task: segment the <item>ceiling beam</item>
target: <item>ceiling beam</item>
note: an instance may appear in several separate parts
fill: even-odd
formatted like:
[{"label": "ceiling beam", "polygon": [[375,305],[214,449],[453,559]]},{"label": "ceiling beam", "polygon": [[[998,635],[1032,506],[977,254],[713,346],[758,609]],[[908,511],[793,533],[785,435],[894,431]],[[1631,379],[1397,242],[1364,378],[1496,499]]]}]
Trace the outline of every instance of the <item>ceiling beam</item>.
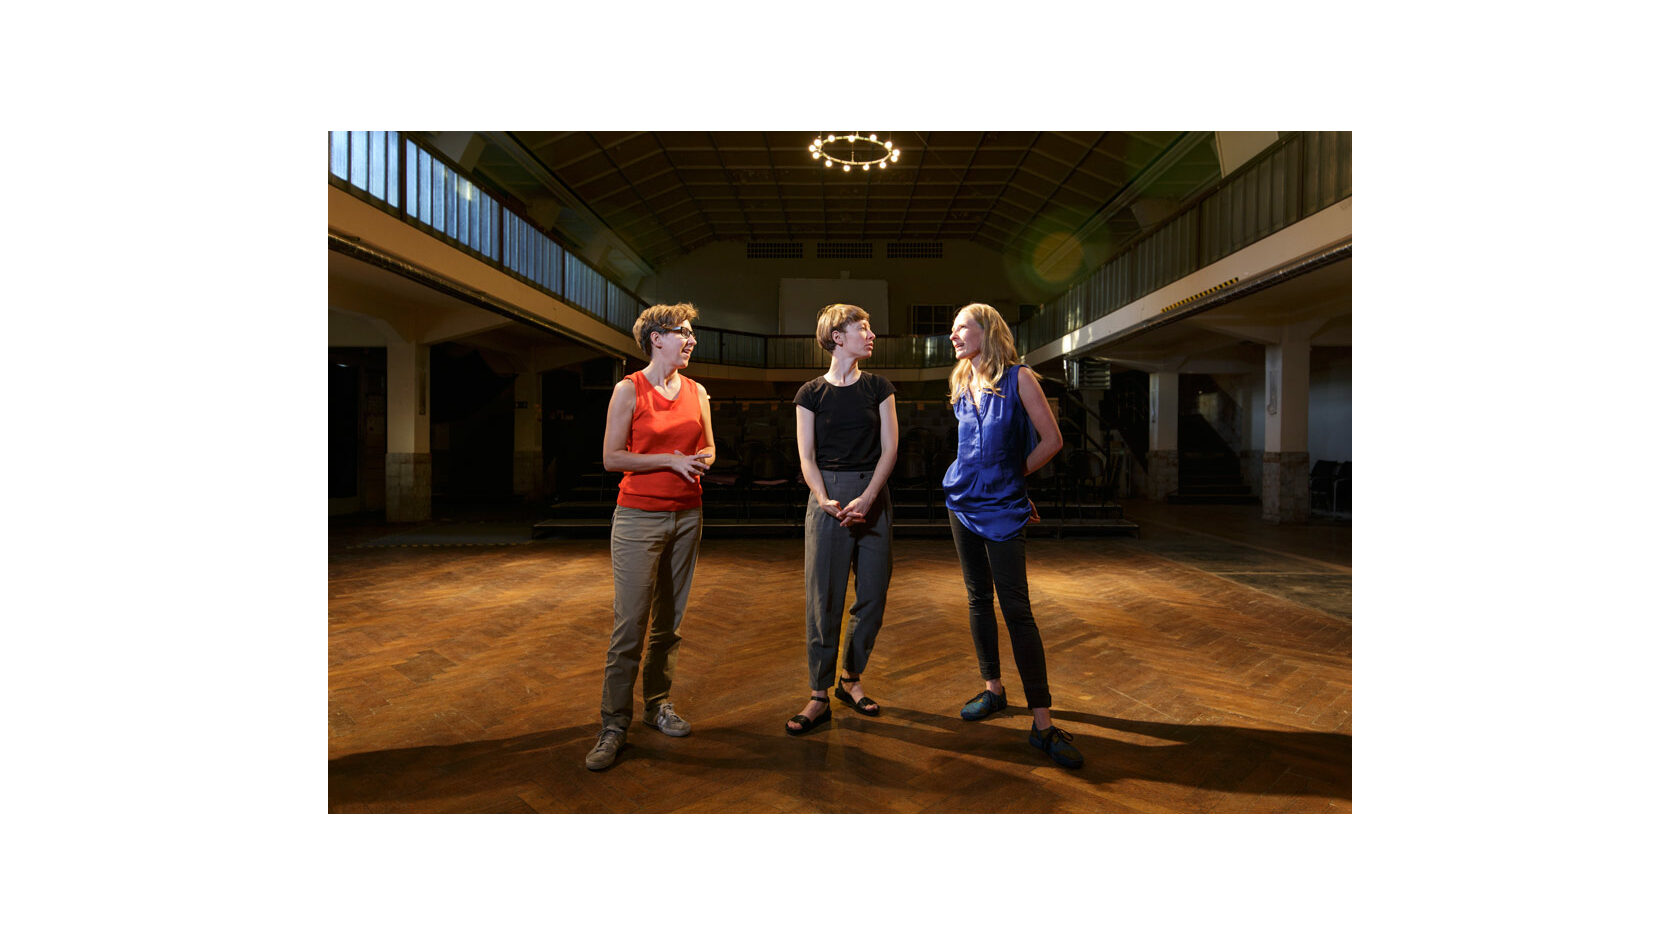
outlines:
[{"label": "ceiling beam", "polygon": [[581,198],[562,183],[551,171],[508,132],[486,131],[480,133],[485,139],[495,144],[512,160],[533,177],[558,200],[597,230],[597,237],[622,257],[626,264],[638,278],[652,275],[655,269],[616,234]]},{"label": "ceiling beam", "polygon": [[1048,256],[1042,265],[1049,270],[1066,254],[1083,248],[1099,230],[1105,228],[1109,219],[1126,208],[1132,202],[1141,197],[1148,187],[1209,138],[1213,132],[1201,131],[1183,133],[1103,207],[1091,216],[1075,233],[1073,239]]}]

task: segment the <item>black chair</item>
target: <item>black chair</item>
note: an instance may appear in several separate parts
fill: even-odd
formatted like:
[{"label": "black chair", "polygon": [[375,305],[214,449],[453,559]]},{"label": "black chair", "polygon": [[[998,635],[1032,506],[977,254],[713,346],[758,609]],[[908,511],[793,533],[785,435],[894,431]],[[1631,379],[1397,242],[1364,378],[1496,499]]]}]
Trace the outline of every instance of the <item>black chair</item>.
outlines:
[{"label": "black chair", "polygon": [[1317,460],[1309,473],[1309,495],[1311,508],[1329,511],[1332,507],[1334,484],[1338,476],[1337,472],[1339,464],[1328,460]]},{"label": "black chair", "polygon": [[773,510],[776,518],[780,519],[786,515],[797,468],[774,446],[767,444],[755,443],[747,460],[747,489],[749,496],[747,507],[747,517],[751,519],[754,509],[760,504],[766,504]]},{"label": "black chair", "polygon": [[1315,462],[1309,474],[1309,498],[1311,509],[1337,513],[1346,512],[1351,508],[1351,461],[1338,463],[1333,461],[1321,460]]},{"label": "black chair", "polygon": [[737,507],[736,522],[740,520],[745,511],[744,467],[734,448],[727,443],[720,440],[715,449],[715,459],[703,480],[703,488],[706,494],[726,502],[733,498]]}]

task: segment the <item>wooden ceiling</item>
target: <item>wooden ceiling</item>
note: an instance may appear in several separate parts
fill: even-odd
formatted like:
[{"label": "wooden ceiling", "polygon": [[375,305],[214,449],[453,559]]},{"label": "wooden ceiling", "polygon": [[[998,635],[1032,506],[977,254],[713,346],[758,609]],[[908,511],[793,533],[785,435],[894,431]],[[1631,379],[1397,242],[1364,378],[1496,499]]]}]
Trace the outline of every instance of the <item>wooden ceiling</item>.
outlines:
[{"label": "wooden ceiling", "polygon": [[714,241],[875,241],[966,240],[1006,255],[1027,258],[1061,234],[1078,234],[1081,243],[1116,248],[1220,179],[1220,167],[1210,132],[1028,131],[869,131],[900,150],[900,160],[882,169],[844,171],[813,160],[808,147],[820,131],[541,131],[483,132],[471,171],[523,205],[524,212],[580,245],[601,237],[631,256],[636,268],[652,269]]}]

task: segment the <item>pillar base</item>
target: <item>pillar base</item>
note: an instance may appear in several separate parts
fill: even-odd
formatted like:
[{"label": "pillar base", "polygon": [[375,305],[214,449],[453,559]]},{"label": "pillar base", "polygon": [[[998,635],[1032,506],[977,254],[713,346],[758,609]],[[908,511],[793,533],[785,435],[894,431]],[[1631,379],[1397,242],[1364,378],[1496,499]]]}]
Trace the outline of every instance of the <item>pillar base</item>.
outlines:
[{"label": "pillar base", "polygon": [[1266,451],[1263,456],[1261,497],[1262,503],[1262,521],[1272,524],[1293,524],[1308,522],[1310,515],[1309,471],[1309,454],[1305,452],[1278,452]]},{"label": "pillar base", "polygon": [[1148,454],[1148,472],[1147,497],[1152,500],[1164,500],[1172,493],[1177,491],[1179,484],[1179,450],[1151,450]]},{"label": "pillar base", "polygon": [[513,472],[512,487],[514,495],[533,500],[543,498],[543,454],[539,451],[516,451],[513,455]]},{"label": "pillar base", "polygon": [[409,522],[430,520],[432,513],[432,456],[428,453],[386,453],[385,517],[387,522]]}]

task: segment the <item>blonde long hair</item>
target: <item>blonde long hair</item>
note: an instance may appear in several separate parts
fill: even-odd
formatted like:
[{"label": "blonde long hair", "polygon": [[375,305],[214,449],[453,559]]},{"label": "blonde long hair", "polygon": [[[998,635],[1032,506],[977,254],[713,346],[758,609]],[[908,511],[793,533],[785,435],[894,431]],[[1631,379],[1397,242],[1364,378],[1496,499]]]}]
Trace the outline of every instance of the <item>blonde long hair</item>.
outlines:
[{"label": "blonde long hair", "polygon": [[953,322],[965,315],[972,316],[983,332],[981,351],[971,359],[958,359],[949,379],[951,404],[955,405],[968,389],[971,379],[977,377],[982,391],[1001,396],[998,386],[1010,365],[1024,364],[1015,347],[1012,332],[998,311],[990,305],[976,302],[964,306],[953,317]]}]

